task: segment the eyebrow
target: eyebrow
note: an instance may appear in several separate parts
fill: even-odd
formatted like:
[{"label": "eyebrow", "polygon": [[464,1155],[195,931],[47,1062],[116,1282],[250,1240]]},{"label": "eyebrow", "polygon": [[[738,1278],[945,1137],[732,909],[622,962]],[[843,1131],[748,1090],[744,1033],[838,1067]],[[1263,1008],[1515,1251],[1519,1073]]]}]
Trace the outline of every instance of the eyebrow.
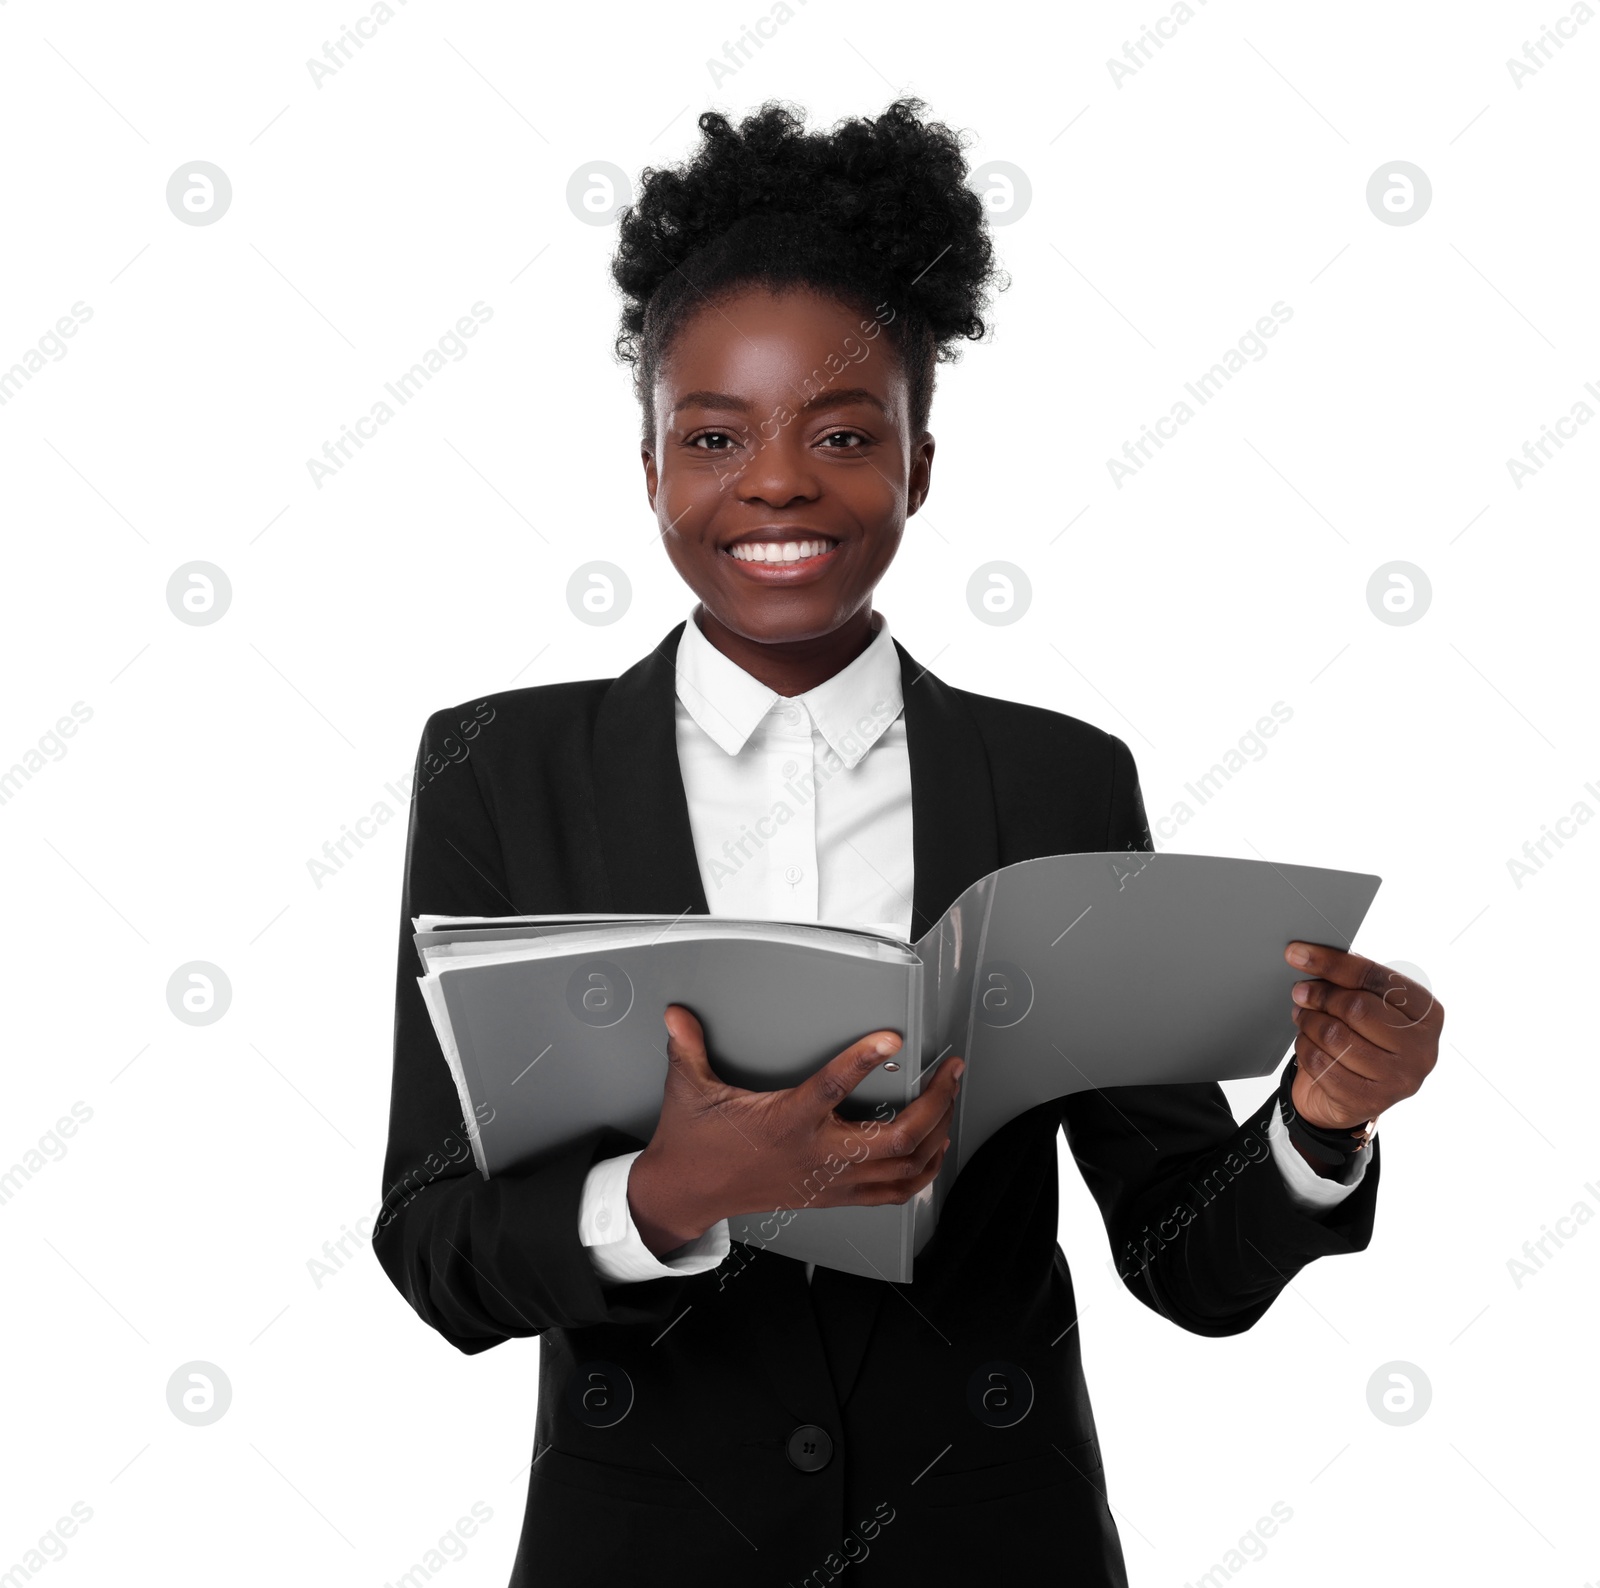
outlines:
[{"label": "eyebrow", "polygon": [[[821,392],[799,405],[798,412],[806,412],[819,407],[830,407],[864,403],[877,408],[888,417],[889,413],[886,405],[877,395],[865,388],[855,387]],[[733,394],[708,390],[696,390],[685,394],[673,407],[672,414],[689,407],[720,408],[743,412],[749,412],[755,405]]]}]

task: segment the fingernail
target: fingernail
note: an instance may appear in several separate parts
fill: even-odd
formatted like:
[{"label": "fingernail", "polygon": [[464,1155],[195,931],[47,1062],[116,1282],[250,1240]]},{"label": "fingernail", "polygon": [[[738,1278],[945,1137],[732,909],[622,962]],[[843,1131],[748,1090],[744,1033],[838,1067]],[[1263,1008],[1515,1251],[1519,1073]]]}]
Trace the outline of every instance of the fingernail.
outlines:
[{"label": "fingernail", "polygon": [[1310,953],[1305,947],[1297,945],[1287,949],[1287,957],[1290,962],[1303,967],[1310,964]]},{"label": "fingernail", "polygon": [[1311,983],[1307,982],[1300,982],[1293,986],[1291,995],[1295,1002],[1303,1005],[1309,1003]]},{"label": "fingernail", "polygon": [[885,1055],[892,1053],[896,1050],[899,1044],[897,1039],[890,1037],[884,1037],[877,1040],[875,1050],[878,1054]]}]

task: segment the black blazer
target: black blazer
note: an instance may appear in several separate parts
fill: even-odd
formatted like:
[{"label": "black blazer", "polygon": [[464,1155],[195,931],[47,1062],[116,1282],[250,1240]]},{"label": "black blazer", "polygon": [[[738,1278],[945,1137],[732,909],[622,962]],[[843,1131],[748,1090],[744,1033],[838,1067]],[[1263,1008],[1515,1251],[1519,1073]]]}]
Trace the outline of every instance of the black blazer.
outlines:
[{"label": "black blazer", "polygon": [[[1072,1281],[1058,1244],[1055,1133],[1059,1125],[1101,1210],[1119,1271],[1134,1298],[1188,1331],[1217,1337],[1249,1329],[1307,1261],[1367,1246],[1379,1176],[1377,1147],[1360,1188],[1323,1218],[1297,1208],[1267,1150],[1267,1101],[1240,1125],[1216,1085],[1120,1088],[1037,1107],[998,1132],[963,1171],[908,1287],[818,1270],[809,1287],[799,1261],[738,1245],[715,1272],[626,1284],[602,1283],[578,1237],[580,1191],[591,1163],[646,1143],[606,1128],[523,1170],[484,1181],[471,1164],[454,1089],[420,997],[410,918],[417,913],[706,912],[674,741],[674,659],[681,623],[622,677],[522,688],[433,715],[423,733],[409,827],[399,941],[393,1091],[377,1258],[425,1322],[467,1354],[525,1335],[542,1341],[533,1468],[512,1585],[826,1583],[847,1569],[852,1588],[990,1578],[1041,1565],[1087,1588],[1126,1583],[1081,1362]],[[1133,757],[1122,740],[1065,714],[958,690],[926,671],[899,644],[913,797],[914,935],[921,935],[969,883],[999,866],[1053,853],[1151,848]]]}]

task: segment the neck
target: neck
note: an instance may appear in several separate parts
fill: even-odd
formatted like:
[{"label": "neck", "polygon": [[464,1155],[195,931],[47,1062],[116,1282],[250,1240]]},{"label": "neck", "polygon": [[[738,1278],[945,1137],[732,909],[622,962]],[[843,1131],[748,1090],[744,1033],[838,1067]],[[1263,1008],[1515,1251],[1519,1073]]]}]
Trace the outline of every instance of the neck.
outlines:
[{"label": "neck", "polygon": [[697,623],[708,642],[742,669],[781,696],[792,698],[802,695],[839,673],[870,645],[875,630],[870,602],[830,633],[803,640],[766,643],[754,641],[724,626],[699,603],[689,620]]}]

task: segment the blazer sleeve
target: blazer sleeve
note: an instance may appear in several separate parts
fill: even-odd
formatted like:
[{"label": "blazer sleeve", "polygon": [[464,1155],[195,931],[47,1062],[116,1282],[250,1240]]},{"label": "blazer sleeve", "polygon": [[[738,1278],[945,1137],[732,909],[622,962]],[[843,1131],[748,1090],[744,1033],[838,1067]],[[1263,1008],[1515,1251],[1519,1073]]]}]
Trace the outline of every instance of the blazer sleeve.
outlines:
[{"label": "blazer sleeve", "polygon": [[395,1005],[393,1070],[382,1204],[372,1245],[382,1268],[422,1318],[462,1352],[477,1353],[511,1337],[537,1335],[550,1327],[666,1321],[676,1313],[684,1277],[607,1286],[580,1240],[579,1212],[585,1178],[593,1163],[647,1145],[613,1128],[596,1129],[528,1168],[483,1179],[473,1161],[461,1105],[417,984],[422,968],[412,938],[412,917],[419,914],[496,915],[523,913],[511,897],[498,834],[480,783],[474,741],[495,709],[486,701],[473,716],[470,706],[430,716],[419,744],[405,855]]},{"label": "blazer sleeve", "polygon": [[[1350,1196],[1326,1213],[1310,1212],[1297,1204],[1272,1156],[1267,1128],[1275,1095],[1238,1124],[1219,1085],[1207,1083],[1113,1088],[1072,1095],[1064,1103],[1063,1124],[1070,1149],[1102,1214],[1119,1276],[1135,1297],[1158,1313],[1195,1334],[1218,1336],[1242,1332],[1256,1322],[1300,1269],[1317,1257],[1363,1250],[1371,1238],[1380,1161],[1377,1141],[1362,1182]],[[1126,744],[1113,736],[1106,850],[1153,850],[1134,761]]]}]

